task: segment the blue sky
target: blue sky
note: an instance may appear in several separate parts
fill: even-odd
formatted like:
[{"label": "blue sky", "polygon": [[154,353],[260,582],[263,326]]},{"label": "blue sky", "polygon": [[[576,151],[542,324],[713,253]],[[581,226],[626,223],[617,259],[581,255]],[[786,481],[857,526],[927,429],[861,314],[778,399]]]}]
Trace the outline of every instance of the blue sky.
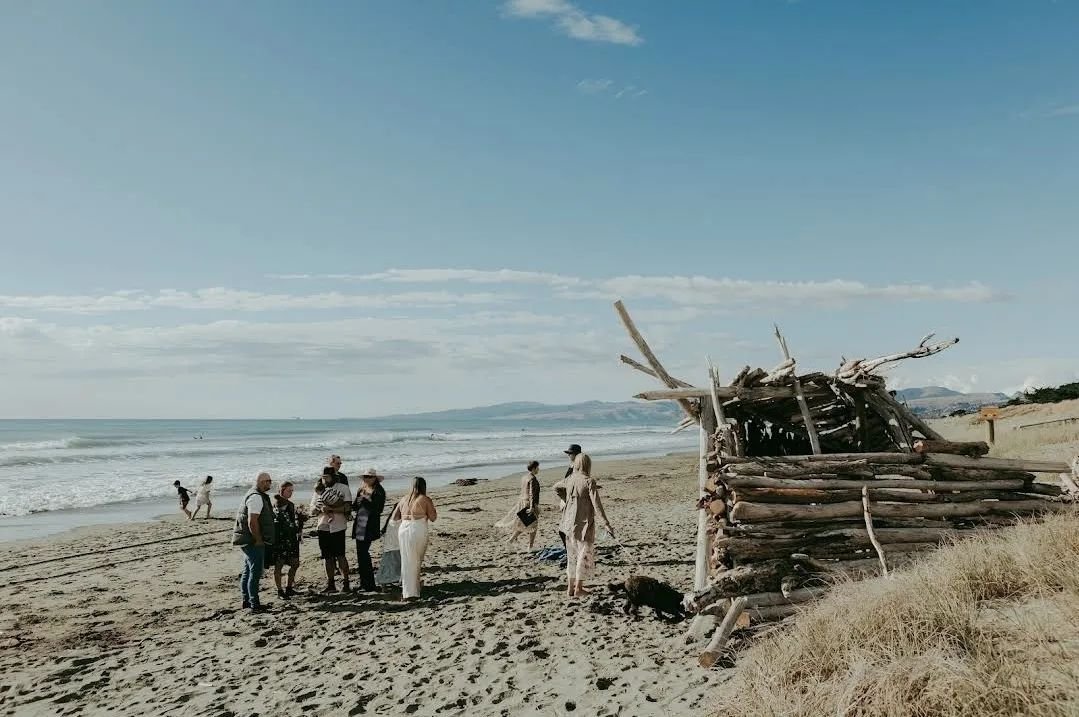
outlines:
[{"label": "blue sky", "polygon": [[622,399],[653,384],[616,362],[630,348],[610,304],[621,296],[672,371],[699,383],[707,353],[728,377],[745,363],[770,367],[779,361],[769,327],[778,321],[804,370],[833,369],[840,359],[909,349],[928,331],[962,338],[948,353],[895,368],[894,384],[1008,391],[1079,378],[1074,320],[1079,214],[1079,4],[1072,1],[907,2],[754,0],[693,3],[599,0],[474,1],[454,3],[4,3],[0,9],[0,205],[3,258],[0,294],[0,413],[7,416],[363,416],[513,400]]}]

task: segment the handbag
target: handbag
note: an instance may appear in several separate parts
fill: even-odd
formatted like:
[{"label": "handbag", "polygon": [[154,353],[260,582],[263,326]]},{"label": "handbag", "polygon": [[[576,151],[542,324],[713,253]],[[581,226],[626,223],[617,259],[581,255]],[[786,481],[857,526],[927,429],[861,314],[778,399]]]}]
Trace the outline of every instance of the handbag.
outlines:
[{"label": "handbag", "polygon": [[527,508],[517,511],[516,515],[523,525],[527,527],[536,522],[537,517]]}]

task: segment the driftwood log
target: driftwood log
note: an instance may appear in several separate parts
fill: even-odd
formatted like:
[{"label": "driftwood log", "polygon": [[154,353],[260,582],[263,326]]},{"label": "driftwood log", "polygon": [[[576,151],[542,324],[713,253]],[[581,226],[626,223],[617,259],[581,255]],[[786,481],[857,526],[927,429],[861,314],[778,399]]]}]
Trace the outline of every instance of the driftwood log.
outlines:
[{"label": "driftwood log", "polygon": [[[1030,500],[1017,501],[984,501],[975,503],[923,504],[880,503],[874,509],[874,514],[883,517],[958,517],[1003,514],[1053,512],[1074,510],[1070,505],[1043,500]],[[843,517],[861,516],[863,509],[861,502],[848,502],[824,505],[785,505],[742,501],[735,504],[731,512],[731,518],[736,521],[772,521],[785,520],[792,521],[825,520]]]},{"label": "driftwood log", "polygon": [[962,455],[974,458],[988,455],[990,448],[986,442],[955,442],[943,440],[935,440],[923,439],[914,442],[913,450],[918,453],[937,453]]}]

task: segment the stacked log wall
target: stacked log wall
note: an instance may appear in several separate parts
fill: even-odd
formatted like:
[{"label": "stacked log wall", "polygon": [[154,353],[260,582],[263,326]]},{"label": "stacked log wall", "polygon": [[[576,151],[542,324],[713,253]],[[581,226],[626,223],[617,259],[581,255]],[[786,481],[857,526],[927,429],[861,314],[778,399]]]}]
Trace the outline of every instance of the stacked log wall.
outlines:
[{"label": "stacked log wall", "polygon": [[[818,588],[840,574],[862,576],[880,574],[880,563],[903,564],[919,554],[977,530],[1013,524],[1018,520],[1053,512],[1074,510],[1061,486],[1036,482],[1036,473],[1060,470],[1057,463],[977,457],[985,454],[981,446],[924,439],[911,441],[919,447],[948,453],[895,452],[800,456],[750,457],[728,455],[729,440],[721,429],[714,434],[707,453],[707,494],[702,500],[711,516],[710,586],[695,597],[699,609],[719,600],[761,593],[780,595],[806,588]],[[752,620],[783,616],[787,610],[747,611]],[[794,605],[810,593],[801,593],[782,605]]]}]

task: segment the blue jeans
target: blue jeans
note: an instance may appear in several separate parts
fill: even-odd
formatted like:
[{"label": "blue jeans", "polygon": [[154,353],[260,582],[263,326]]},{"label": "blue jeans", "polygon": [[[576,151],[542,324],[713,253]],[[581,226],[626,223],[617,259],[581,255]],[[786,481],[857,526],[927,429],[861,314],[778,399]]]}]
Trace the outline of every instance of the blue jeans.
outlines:
[{"label": "blue jeans", "polygon": [[245,557],[244,566],[240,582],[243,599],[252,607],[256,607],[260,605],[258,594],[260,579],[263,573],[265,549],[265,545],[246,545],[241,547]]}]

